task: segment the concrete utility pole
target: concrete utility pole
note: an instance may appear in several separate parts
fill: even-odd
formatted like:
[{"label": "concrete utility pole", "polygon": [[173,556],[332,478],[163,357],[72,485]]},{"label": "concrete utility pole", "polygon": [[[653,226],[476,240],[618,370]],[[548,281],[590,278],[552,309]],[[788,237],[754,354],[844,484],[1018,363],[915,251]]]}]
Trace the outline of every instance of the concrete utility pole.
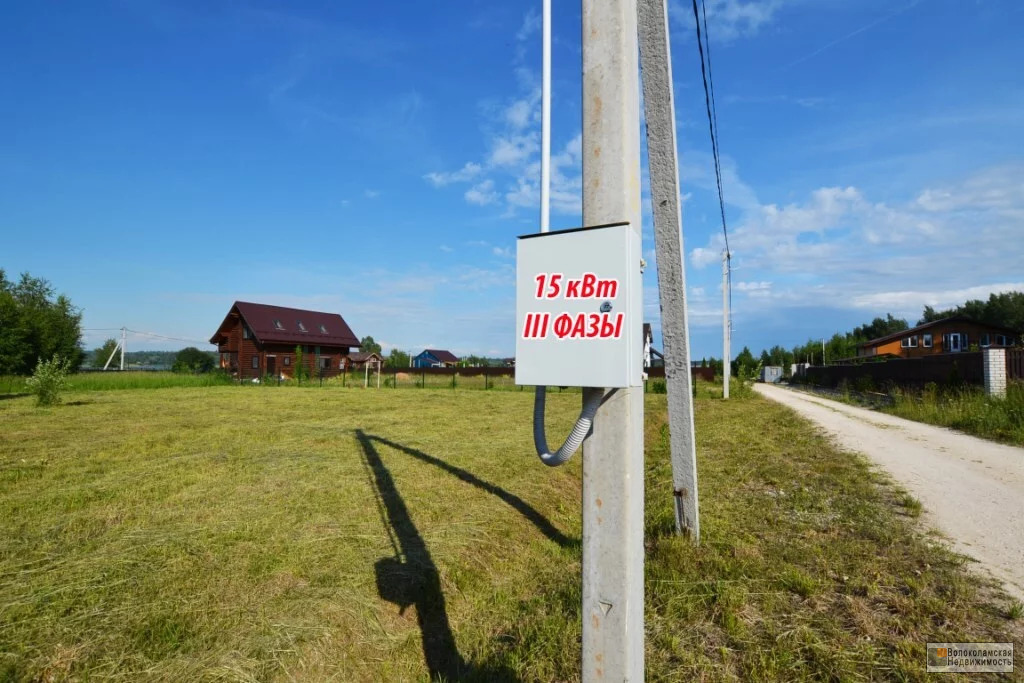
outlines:
[{"label": "concrete utility pole", "polygon": [[125,355],[126,337],[126,328],[122,326],[121,331],[122,332],[121,339],[120,371],[124,370]]},{"label": "concrete utility pole", "polygon": [[727,250],[723,250],[722,265],[723,282],[722,286],[723,304],[723,398],[728,400],[731,369],[731,330],[729,300],[729,279],[730,255]]},{"label": "concrete utility pole", "polygon": [[674,500],[677,532],[688,534],[693,542],[699,542],[699,514],[691,366],[690,359],[677,153],[676,128],[667,7],[667,0],[639,0],[639,36],[654,225],[668,404]]},{"label": "concrete utility pole", "polygon": [[[584,442],[583,475],[583,596],[582,680],[586,681],[642,681],[644,676],[644,542],[643,391],[637,386],[614,390],[596,413],[592,432]],[[641,229],[637,0],[582,0],[583,116],[583,225],[598,225],[627,220],[638,234]],[[640,328],[628,332],[639,336]],[[637,352],[635,362],[642,362]]]}]

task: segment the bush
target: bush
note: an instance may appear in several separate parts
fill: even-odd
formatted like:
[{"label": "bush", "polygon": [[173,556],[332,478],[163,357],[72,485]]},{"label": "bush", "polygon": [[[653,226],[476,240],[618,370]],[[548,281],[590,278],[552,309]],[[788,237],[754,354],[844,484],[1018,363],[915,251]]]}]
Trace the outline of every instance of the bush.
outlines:
[{"label": "bush", "polygon": [[30,392],[37,396],[37,406],[46,406],[58,404],[61,400],[60,393],[67,385],[67,377],[71,364],[70,360],[55,354],[52,359],[48,361],[39,360],[32,376],[25,381]]}]

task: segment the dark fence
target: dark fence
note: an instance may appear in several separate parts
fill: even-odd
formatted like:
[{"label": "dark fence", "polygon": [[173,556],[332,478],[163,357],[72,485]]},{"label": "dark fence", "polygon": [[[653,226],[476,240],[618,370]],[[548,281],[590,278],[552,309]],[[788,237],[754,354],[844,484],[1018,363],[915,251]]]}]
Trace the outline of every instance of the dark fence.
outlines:
[{"label": "dark fence", "polygon": [[845,365],[812,366],[806,370],[806,377],[810,384],[828,387],[838,387],[843,381],[855,388],[872,386],[878,388],[893,385],[912,387],[921,387],[929,383],[941,385],[974,384],[980,385],[984,384],[982,352],[951,353],[923,357]]},{"label": "dark fence", "polygon": [[[713,382],[715,378],[715,374],[713,368],[709,367],[691,367],[692,379],[701,379],[708,382]],[[658,379],[665,378],[665,369],[662,365],[658,367],[651,367],[646,370],[649,378],[653,379],[658,378]]]},{"label": "dark fence", "polygon": [[1011,380],[1024,380],[1024,349],[1016,348],[1010,348],[1006,350],[1007,379]]}]

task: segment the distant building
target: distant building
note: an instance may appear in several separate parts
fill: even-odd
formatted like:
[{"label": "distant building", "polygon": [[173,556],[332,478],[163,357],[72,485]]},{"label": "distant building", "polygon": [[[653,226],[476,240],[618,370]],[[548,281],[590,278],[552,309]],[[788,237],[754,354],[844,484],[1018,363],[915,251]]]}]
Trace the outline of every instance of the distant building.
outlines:
[{"label": "distant building", "polygon": [[762,366],[759,379],[763,382],[770,383],[776,383],[781,382],[783,375],[783,368],[780,366]]},{"label": "distant building", "polygon": [[359,342],[348,325],[339,314],[313,311],[246,302],[235,302],[209,342],[218,346],[221,368],[239,377],[283,376],[294,377],[296,360],[296,347],[302,347],[304,365],[312,376],[333,376],[341,371],[344,358],[348,355],[351,348],[358,348]]},{"label": "distant building", "polygon": [[416,368],[443,367],[454,367],[458,364],[459,360],[456,356],[447,350],[430,349],[426,349],[413,358],[412,365]]},{"label": "distant building", "polygon": [[368,365],[372,368],[378,368],[383,361],[380,355],[374,352],[354,352],[347,355],[347,366],[356,369],[362,369]]},{"label": "distant building", "polygon": [[1003,347],[1015,345],[1015,334],[1011,329],[982,324],[961,315],[931,322],[865,342],[858,347],[858,358],[877,356],[914,357],[937,354],[961,352],[989,347]]}]

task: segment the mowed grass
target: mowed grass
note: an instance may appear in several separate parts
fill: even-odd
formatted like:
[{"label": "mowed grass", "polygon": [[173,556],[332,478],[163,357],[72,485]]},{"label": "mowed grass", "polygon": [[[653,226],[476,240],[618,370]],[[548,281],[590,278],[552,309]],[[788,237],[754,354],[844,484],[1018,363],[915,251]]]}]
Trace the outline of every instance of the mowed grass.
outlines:
[{"label": "mowed grass", "polygon": [[[532,453],[530,392],[325,390],[227,386],[71,393],[65,406],[37,410],[29,397],[0,400],[0,680],[122,679],[127,680],[575,680],[579,678],[580,594],[579,455],[563,469],[544,468]],[[1022,641],[1013,605],[964,569],[964,562],[915,530],[914,512],[861,459],[838,452],[790,411],[759,398],[697,401],[703,541],[698,548],[673,535],[664,395],[647,395],[647,671],[654,680],[924,680],[925,641]],[[548,400],[551,440],[569,430],[580,396],[554,393]]]}]

